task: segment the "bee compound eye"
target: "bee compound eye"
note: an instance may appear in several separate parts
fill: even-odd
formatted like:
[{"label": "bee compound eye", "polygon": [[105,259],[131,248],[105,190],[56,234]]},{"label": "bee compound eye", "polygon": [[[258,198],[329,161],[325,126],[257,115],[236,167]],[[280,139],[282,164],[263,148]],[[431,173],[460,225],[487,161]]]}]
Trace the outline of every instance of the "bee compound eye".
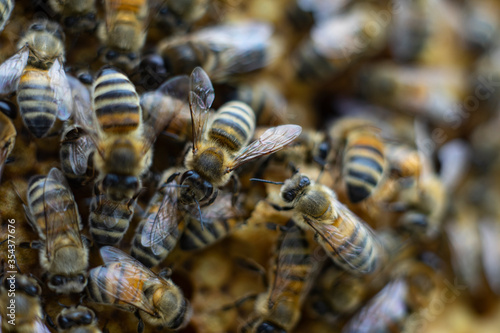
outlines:
[{"label": "bee compound eye", "polygon": [[114,60],[118,57],[118,53],[117,52],[113,50],[109,50],[106,54],[106,56],[105,56],[107,60]]},{"label": "bee compound eye", "polygon": [[73,27],[76,24],[77,20],[75,17],[66,17],[64,20],[64,24],[65,26],[71,28],[69,27]]},{"label": "bee compound eye", "polygon": [[73,323],[73,321],[67,317],[63,316],[60,316],[58,319],[58,323],[59,327],[63,329],[67,329],[71,327]]},{"label": "bee compound eye", "polygon": [[84,284],[86,281],[86,279],[84,275],[83,274],[79,274],[77,277],[78,282]]},{"label": "bee compound eye", "polygon": [[61,285],[65,282],[65,278],[59,275],[56,275],[52,277],[51,281],[52,285],[56,286],[60,286]]},{"label": "bee compound eye", "polygon": [[81,317],[81,323],[86,325],[91,324],[93,320],[93,316],[92,313],[88,312]]}]

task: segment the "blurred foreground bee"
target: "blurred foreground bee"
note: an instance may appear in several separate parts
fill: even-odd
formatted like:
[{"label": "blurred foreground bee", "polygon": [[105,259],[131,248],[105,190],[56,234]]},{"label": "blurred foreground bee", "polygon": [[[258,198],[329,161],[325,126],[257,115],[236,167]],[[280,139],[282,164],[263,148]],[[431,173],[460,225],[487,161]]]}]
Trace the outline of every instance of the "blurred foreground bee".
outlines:
[{"label": "blurred foreground bee", "polygon": [[132,242],[131,255],[142,263],[148,268],[156,266],[164,260],[175,246],[183,229],[184,225],[181,221],[178,203],[178,188],[175,187],[176,183],[175,179],[170,179],[170,173],[164,173],[160,182],[160,186],[150,201],[146,210],[146,214],[139,224]]},{"label": "blurred foreground bee", "polygon": [[95,0],[48,0],[49,4],[55,12],[61,15],[61,19],[64,27],[70,31],[74,32],[89,31],[93,31],[97,25],[96,18],[97,11],[96,7]]},{"label": "blurred foreground bee", "polygon": [[269,65],[277,56],[279,52],[279,44],[271,38],[273,28],[269,24],[253,21],[244,23],[220,25],[203,29],[186,36],[169,37],[158,44],[158,53],[163,57],[167,71],[175,75],[180,74],[189,74],[198,66],[203,68],[214,82],[223,82],[235,75],[250,72]]},{"label": "blurred foreground bee", "polygon": [[86,242],[84,242],[80,233],[82,226],[77,206],[70,188],[62,172],[53,167],[46,177],[36,177],[31,180],[28,189],[28,205],[25,210],[29,222],[33,228],[39,235],[41,241],[31,242],[31,247],[39,249],[40,264],[48,274],[48,285],[50,289],[58,293],[78,293],[82,291],[87,283],[86,272],[88,265],[88,250]]},{"label": "blurred foreground bee", "polygon": [[3,168],[8,158],[14,147],[16,138],[17,132],[14,126],[12,119],[2,112],[2,105],[0,105],[0,181],[3,172]]},{"label": "blurred foreground bee", "polygon": [[57,117],[62,120],[67,120],[71,113],[71,98],[70,89],[63,66],[64,60],[64,34],[61,28],[57,23],[46,21],[35,21],[28,29],[25,35],[18,43],[19,51],[0,66],[0,94],[6,94],[17,90],[17,99],[22,119],[29,130],[35,137],[40,138],[46,136],[55,123]]},{"label": "blurred foreground bee", "polygon": [[293,177],[285,181],[281,189],[280,194],[284,202],[291,205],[283,207],[272,205],[276,210],[294,210],[294,221],[302,228],[310,228],[316,232],[315,238],[335,263],[343,269],[354,274],[370,274],[379,269],[388,255],[382,243],[370,228],[347,208],[339,202],[335,193],[324,185],[315,184],[305,175],[296,173]]},{"label": "blurred foreground bee", "polygon": [[406,320],[412,314],[429,305],[435,293],[437,285],[436,280],[436,273],[428,266],[420,262],[406,262],[402,264],[407,267],[403,270],[396,273],[394,278],[378,293],[355,315],[350,320],[342,329],[342,333],[353,332],[361,333],[376,332],[413,332],[415,324],[418,328],[422,324],[417,320]]},{"label": "blurred foreground bee", "polygon": [[147,30],[148,1],[144,0],[105,0],[106,24],[99,25],[98,35],[100,39],[105,46],[101,51],[104,56],[104,61],[109,64],[116,66],[124,70],[129,71],[133,70],[140,62],[140,54],[146,38]]},{"label": "blurred foreground bee", "polygon": [[303,231],[297,227],[294,226],[283,233],[280,238],[276,259],[270,274],[268,291],[258,296],[255,305],[255,311],[250,319],[240,330],[240,332],[254,333],[261,332],[290,332],[295,326],[300,319],[302,305],[312,283],[312,276],[315,270],[320,269],[315,264],[311,256],[312,251]]},{"label": "blurred foreground bee", "polygon": [[185,228],[179,240],[180,248],[185,251],[198,250],[205,248],[221,240],[234,230],[242,222],[244,215],[243,211],[234,207],[231,200],[232,194],[228,193],[224,193],[211,205],[201,209],[201,216],[196,212],[186,212],[183,219],[185,224]]},{"label": "blurred foreground bee", "polygon": [[228,102],[220,108],[207,126],[208,112],[214,98],[214,93],[212,85],[206,73],[198,66],[191,75],[190,96],[189,100],[191,111],[193,131],[193,148],[188,153],[185,160],[185,165],[188,170],[181,175],[181,184],[188,186],[181,188],[181,202],[187,204],[208,200],[208,205],[216,199],[218,188],[227,184],[233,175],[233,170],[253,159],[278,151],[293,141],[301,133],[301,127],[297,125],[284,125],[268,129],[255,141],[248,145],[253,135],[255,124],[255,116],[253,110],[247,105],[241,102]]},{"label": "blurred foreground bee", "polygon": [[320,22],[312,28],[309,38],[304,41],[295,52],[292,65],[295,71],[295,75],[302,81],[309,81],[326,80],[339,74],[355,61],[375,54],[384,47],[389,24],[377,26],[381,29],[374,34],[369,28],[373,19],[372,13],[378,11],[377,7],[366,3],[354,5],[347,13],[330,16],[328,20]]},{"label": "blurred foreground bee", "polygon": [[4,0],[0,1],[0,33],[4,28],[7,22],[8,21],[14,7],[14,0]]},{"label": "blurred foreground bee", "polygon": [[2,332],[42,333],[51,333],[44,323],[44,313],[41,304],[41,297],[42,289],[35,278],[19,273],[13,274],[9,274],[3,271],[2,276],[0,290],[0,314],[1,326]]},{"label": "blurred foreground bee", "polygon": [[89,272],[88,294],[92,300],[98,303],[113,305],[137,313],[140,318],[138,331],[143,332],[143,321],[153,326],[165,329],[178,330],[187,324],[191,316],[191,308],[181,291],[171,280],[155,274],[138,261],[119,250],[109,246],[101,247],[100,252],[104,262],[103,266],[96,267]]},{"label": "blurred foreground bee", "polygon": [[59,333],[99,333],[103,332],[97,327],[97,319],[94,312],[90,309],[81,305],[65,308],[60,312],[56,318],[56,321]]},{"label": "blurred foreground bee", "polygon": [[385,146],[379,134],[380,130],[370,121],[364,119],[350,118],[345,118],[338,121],[330,128],[329,133],[338,156],[337,164],[341,158],[342,178],[346,186],[347,194],[351,203],[358,203],[364,200],[372,194],[379,184],[384,176],[385,162]]}]

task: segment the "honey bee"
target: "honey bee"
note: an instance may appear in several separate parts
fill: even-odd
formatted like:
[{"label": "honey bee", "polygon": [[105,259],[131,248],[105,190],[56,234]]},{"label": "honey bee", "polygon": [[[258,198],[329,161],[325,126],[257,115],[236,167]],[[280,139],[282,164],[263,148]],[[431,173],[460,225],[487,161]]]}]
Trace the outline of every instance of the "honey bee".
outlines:
[{"label": "honey bee", "polygon": [[[0,299],[1,307],[0,312],[1,316],[0,319],[2,332],[45,333],[51,333],[44,323],[44,314],[41,303],[41,296],[42,290],[36,279],[30,276],[19,273],[12,274],[3,271],[2,276],[0,290]],[[11,303],[14,299],[15,303]]]},{"label": "honey bee", "polygon": [[301,228],[310,229],[316,232],[316,239],[333,261],[344,270],[356,275],[373,273],[379,269],[387,256],[386,250],[383,244],[366,223],[362,221],[347,208],[339,202],[335,193],[326,186],[312,182],[306,175],[297,173],[291,178],[285,181],[280,192],[282,200],[291,206],[282,207],[272,204],[276,210],[294,210],[294,220]]},{"label": "honey bee", "polygon": [[89,283],[87,288],[90,298],[97,303],[113,305],[134,312],[138,312],[140,319],[138,331],[143,332],[143,321],[153,326],[166,329],[177,330],[183,328],[189,320],[192,312],[189,303],[184,297],[181,290],[171,280],[155,274],[138,261],[119,250],[108,245],[100,249],[101,256],[105,264],[89,271]]},{"label": "honey bee", "polygon": [[30,182],[28,190],[28,205],[25,210],[29,222],[33,228],[39,235],[40,241],[31,243],[31,247],[39,249],[40,263],[48,274],[48,285],[50,289],[58,293],[78,293],[82,291],[87,283],[86,272],[88,265],[88,248],[80,233],[82,226],[77,206],[70,188],[61,171],[56,168],[52,168],[46,177],[35,177]]},{"label": "honey bee", "polygon": [[315,269],[318,269],[311,257],[312,251],[304,232],[300,229],[296,227],[290,227],[280,238],[279,243],[279,249],[270,276],[270,284],[267,292],[259,295],[256,301],[254,314],[244,326],[240,328],[240,332],[290,332],[295,327],[301,316],[301,308],[305,298],[311,286],[312,278]]},{"label": "honey bee", "polygon": [[78,333],[82,332],[89,333],[99,333],[103,332],[97,327],[97,319],[94,312],[90,309],[81,305],[65,308],[61,311],[56,318],[59,333]]},{"label": "honey bee", "polygon": [[48,0],[49,4],[56,13],[60,14],[63,25],[66,29],[73,32],[88,31],[93,31],[96,27],[97,24],[96,19],[96,12],[97,14],[95,0],[76,1],[77,0]]},{"label": "honey bee", "polygon": [[271,128],[266,131],[255,141],[248,145],[255,129],[255,114],[249,106],[241,102],[229,102],[223,105],[212,118],[207,127],[208,112],[214,97],[213,87],[206,73],[198,66],[191,75],[190,96],[189,101],[191,110],[193,133],[193,148],[188,153],[185,160],[185,165],[188,170],[181,175],[181,185],[188,185],[181,189],[180,201],[184,204],[208,200],[208,204],[212,203],[218,192],[218,188],[227,184],[233,175],[233,170],[253,159],[278,151],[293,141],[300,133],[302,129],[297,125],[283,125]]},{"label": "honey bee", "polygon": [[[430,267],[421,262],[414,261],[410,263],[404,262],[401,266],[396,268],[397,272],[391,281],[378,293],[355,315],[350,320],[343,328],[342,332],[392,332],[396,331],[403,332],[413,332],[411,325],[415,325],[415,322],[406,320],[410,315],[429,305],[430,302],[435,294],[437,285],[436,274]],[[401,272],[401,267],[405,267],[405,271]]]},{"label": "honey bee", "polygon": [[14,0],[4,0],[0,1],[0,33],[4,28],[7,22],[8,21],[14,7]]},{"label": "honey bee", "polygon": [[100,25],[98,29],[98,35],[100,39],[105,46],[100,52],[104,57],[104,61],[109,64],[120,68],[127,71],[133,70],[140,63],[140,53],[145,42],[147,31],[148,1],[142,0],[105,0],[106,25]]},{"label": "honey bee", "polygon": [[0,94],[6,94],[17,90],[17,100],[22,118],[26,126],[33,135],[38,138],[44,137],[54,125],[56,118],[67,120],[71,113],[71,98],[70,89],[63,66],[64,60],[64,34],[60,26],[56,23],[48,21],[36,21],[30,25],[25,35],[18,43],[19,51],[0,66]]},{"label": "honey bee", "polygon": [[139,102],[139,98],[134,86],[125,75],[110,67],[104,67],[99,72],[93,86],[93,94],[92,113],[83,99],[75,96],[77,100],[75,109],[76,123],[81,126],[93,142],[95,149],[93,164],[100,173],[96,181],[110,200],[115,201],[130,200],[138,191],[141,185],[140,176],[146,172],[152,160],[152,152],[151,147],[156,134],[155,126],[161,126],[158,118],[151,116],[147,124],[142,119],[142,110]]},{"label": "honey bee", "polygon": [[353,203],[358,203],[364,200],[370,196],[381,182],[384,176],[385,164],[385,146],[379,134],[379,129],[371,122],[365,119],[349,118],[345,118],[338,121],[330,128],[329,132],[335,149],[342,158],[341,164],[342,172],[342,177],[345,184],[349,200]]},{"label": "honey bee", "polygon": [[203,29],[186,36],[182,35],[168,38],[160,42],[157,49],[158,53],[163,57],[167,71],[174,75],[189,74],[198,66],[203,68],[214,82],[223,82],[235,75],[250,72],[267,66],[276,58],[280,51],[279,43],[272,39],[272,28],[270,24],[259,22],[243,22],[245,23],[220,25]]},{"label": "honey bee", "polygon": [[90,228],[89,230],[93,240],[99,244],[112,245],[119,243],[127,231],[134,214],[137,197],[132,198],[128,200],[116,201],[112,200],[104,193],[100,190],[98,184],[95,184],[94,189],[94,195],[90,207],[89,222]]},{"label": "honey bee", "polygon": [[[0,181],[3,172],[3,168],[8,158],[14,147],[16,138],[17,132],[13,123],[12,119],[4,113],[4,105],[7,106],[10,104],[2,103],[4,104],[0,104]],[[6,110],[9,111],[10,109]]]},{"label": "honey bee", "polygon": [[204,16],[209,7],[209,0],[190,0],[174,1],[176,2],[162,0],[157,3],[155,19],[168,36],[173,33],[183,31],[187,31],[191,26],[194,23]]},{"label": "honey bee", "polygon": [[363,3],[352,6],[349,11],[341,15],[334,16],[315,25],[312,29],[309,37],[300,45],[293,55],[292,62],[296,77],[302,81],[309,81],[326,80],[341,73],[355,61],[377,54],[384,46],[387,35],[387,28],[388,24],[384,25],[378,33],[374,33],[368,30],[369,24],[373,19],[371,13],[376,12],[378,8],[368,3]]},{"label": "honey bee", "polygon": [[170,177],[170,173],[165,172],[162,177],[161,185],[150,201],[145,216],[139,224],[132,242],[131,255],[149,268],[157,265],[163,261],[174,248],[185,225],[180,217],[178,202],[178,190],[176,181]]},{"label": "honey bee", "polygon": [[211,205],[201,209],[201,219],[199,213],[187,212],[183,215],[186,226],[179,240],[180,248],[185,251],[199,250],[212,245],[221,240],[232,232],[236,227],[242,223],[244,212],[232,206],[231,193],[226,193],[221,196]]}]

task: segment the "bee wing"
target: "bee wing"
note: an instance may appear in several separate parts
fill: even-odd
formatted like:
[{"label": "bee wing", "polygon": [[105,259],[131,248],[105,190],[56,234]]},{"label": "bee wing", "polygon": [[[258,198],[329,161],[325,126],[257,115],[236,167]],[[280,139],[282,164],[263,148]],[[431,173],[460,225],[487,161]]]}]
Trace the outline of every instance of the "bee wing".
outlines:
[{"label": "bee wing", "polygon": [[29,54],[29,49],[26,45],[18,52],[4,62],[0,67],[0,94],[5,94],[9,93],[13,91],[17,88],[18,81],[27,63],[28,58]]},{"label": "bee wing", "polygon": [[47,326],[44,323],[42,319],[37,317],[35,320],[34,325],[34,332],[43,333],[51,333]]},{"label": "bee wing", "polygon": [[[370,271],[366,271],[359,268],[355,264],[359,259],[358,255],[363,252],[363,248],[353,243],[351,238],[352,234],[340,232],[336,226],[332,223],[327,224],[323,223],[316,223],[312,220],[306,219],[306,222],[312,227],[331,249],[326,250],[332,250],[346,263],[353,269],[351,270],[364,274],[370,273]],[[379,238],[367,224],[358,218],[339,202],[335,200],[332,202],[333,208],[337,213],[343,224],[343,229],[359,232],[358,228],[362,228],[366,229],[377,247],[382,247]],[[347,247],[350,251],[338,251],[339,248],[346,249]]]},{"label": "bee wing", "polygon": [[[129,256],[117,248],[109,246],[105,246],[100,249],[100,253],[108,272],[104,278],[95,281],[101,291],[104,292],[126,304],[129,304],[153,316],[156,315],[153,305],[149,303],[145,294],[139,284],[146,282],[150,283],[162,283],[160,279],[151,271],[144,266],[141,262]],[[109,290],[108,285],[116,286],[117,290]]]},{"label": "bee wing", "polygon": [[151,247],[153,253],[156,255],[160,254],[162,247],[161,245],[164,239],[165,239],[176,231],[178,226],[177,209],[178,211],[177,202],[177,188],[173,187],[167,188],[167,189],[157,213],[148,216],[142,231],[141,244],[146,247]]},{"label": "bee wing", "polygon": [[46,222],[46,253],[49,260],[56,249],[56,239],[64,235],[66,242],[66,246],[70,242],[80,247],[84,247],[81,239],[80,232],[81,226],[76,204],[71,190],[64,176],[60,170],[56,168],[52,168],[49,172],[44,183],[43,196],[44,210]]},{"label": "bee wing", "polygon": [[189,103],[191,112],[193,139],[193,153],[197,150],[203,137],[204,129],[206,125],[208,117],[208,112],[214,100],[214,89],[209,77],[201,67],[196,67],[193,71],[190,78],[190,82]]},{"label": "bee wing", "polygon": [[[307,263],[310,259],[310,248],[308,243],[304,236],[304,232],[299,228],[294,226],[284,232],[280,237],[278,255],[276,261],[276,269],[272,287],[269,297],[269,301],[271,305],[281,298],[284,290],[290,290],[289,285],[292,284],[296,284],[296,279],[293,278],[305,279],[305,283],[301,293],[306,293],[308,288],[307,287],[308,278],[312,272],[312,268],[302,276],[295,276],[298,272],[297,267],[298,265],[311,266],[313,269],[313,264]],[[288,249],[304,249],[302,252],[298,251],[292,255]]]},{"label": "bee wing", "polygon": [[300,135],[302,130],[301,126],[295,125],[281,125],[276,127],[273,127],[267,130],[255,141],[249,145],[238,155],[227,169],[226,172],[230,172],[243,164],[261,156],[273,153],[282,149]]},{"label": "bee wing", "polygon": [[[68,158],[69,158],[73,173],[80,176],[85,174],[87,170],[89,157],[95,147],[92,141],[88,135],[82,134],[79,138],[73,141],[69,148],[69,154]],[[75,129],[79,131],[83,131],[77,125],[75,126],[71,126],[70,130]]]},{"label": "bee wing", "polygon": [[64,68],[58,59],[56,59],[53,64],[48,73],[50,80],[50,85],[54,94],[54,99],[58,107],[58,118],[64,121],[68,119],[71,115],[72,107],[71,90]]},{"label": "bee wing", "polygon": [[[108,228],[112,228],[122,219],[129,219],[129,216],[125,216],[121,209],[118,207],[124,203],[110,200],[104,195],[94,196],[93,200],[100,201],[106,201],[103,203],[98,203],[99,209],[103,211],[102,217],[103,216],[107,217],[104,220],[104,225]],[[127,203],[130,204],[135,205],[135,199],[130,199],[134,201]]]}]

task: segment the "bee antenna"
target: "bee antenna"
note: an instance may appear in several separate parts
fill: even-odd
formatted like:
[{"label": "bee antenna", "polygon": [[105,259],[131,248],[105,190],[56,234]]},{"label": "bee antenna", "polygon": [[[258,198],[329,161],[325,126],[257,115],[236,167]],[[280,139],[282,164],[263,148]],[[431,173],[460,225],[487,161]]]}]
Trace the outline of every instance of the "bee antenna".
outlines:
[{"label": "bee antenna", "polygon": [[202,231],[204,230],[204,226],[203,219],[200,206],[198,201],[195,197],[194,199],[197,205],[199,213],[200,218],[200,222]]},{"label": "bee antenna", "polygon": [[268,180],[261,179],[257,178],[251,178],[250,181],[254,181],[259,182],[268,183],[278,185],[284,185],[284,182],[276,182]]},{"label": "bee antenna", "polygon": [[68,306],[58,301],[57,303],[62,307],[66,308],[66,309],[70,307],[71,306]]}]

